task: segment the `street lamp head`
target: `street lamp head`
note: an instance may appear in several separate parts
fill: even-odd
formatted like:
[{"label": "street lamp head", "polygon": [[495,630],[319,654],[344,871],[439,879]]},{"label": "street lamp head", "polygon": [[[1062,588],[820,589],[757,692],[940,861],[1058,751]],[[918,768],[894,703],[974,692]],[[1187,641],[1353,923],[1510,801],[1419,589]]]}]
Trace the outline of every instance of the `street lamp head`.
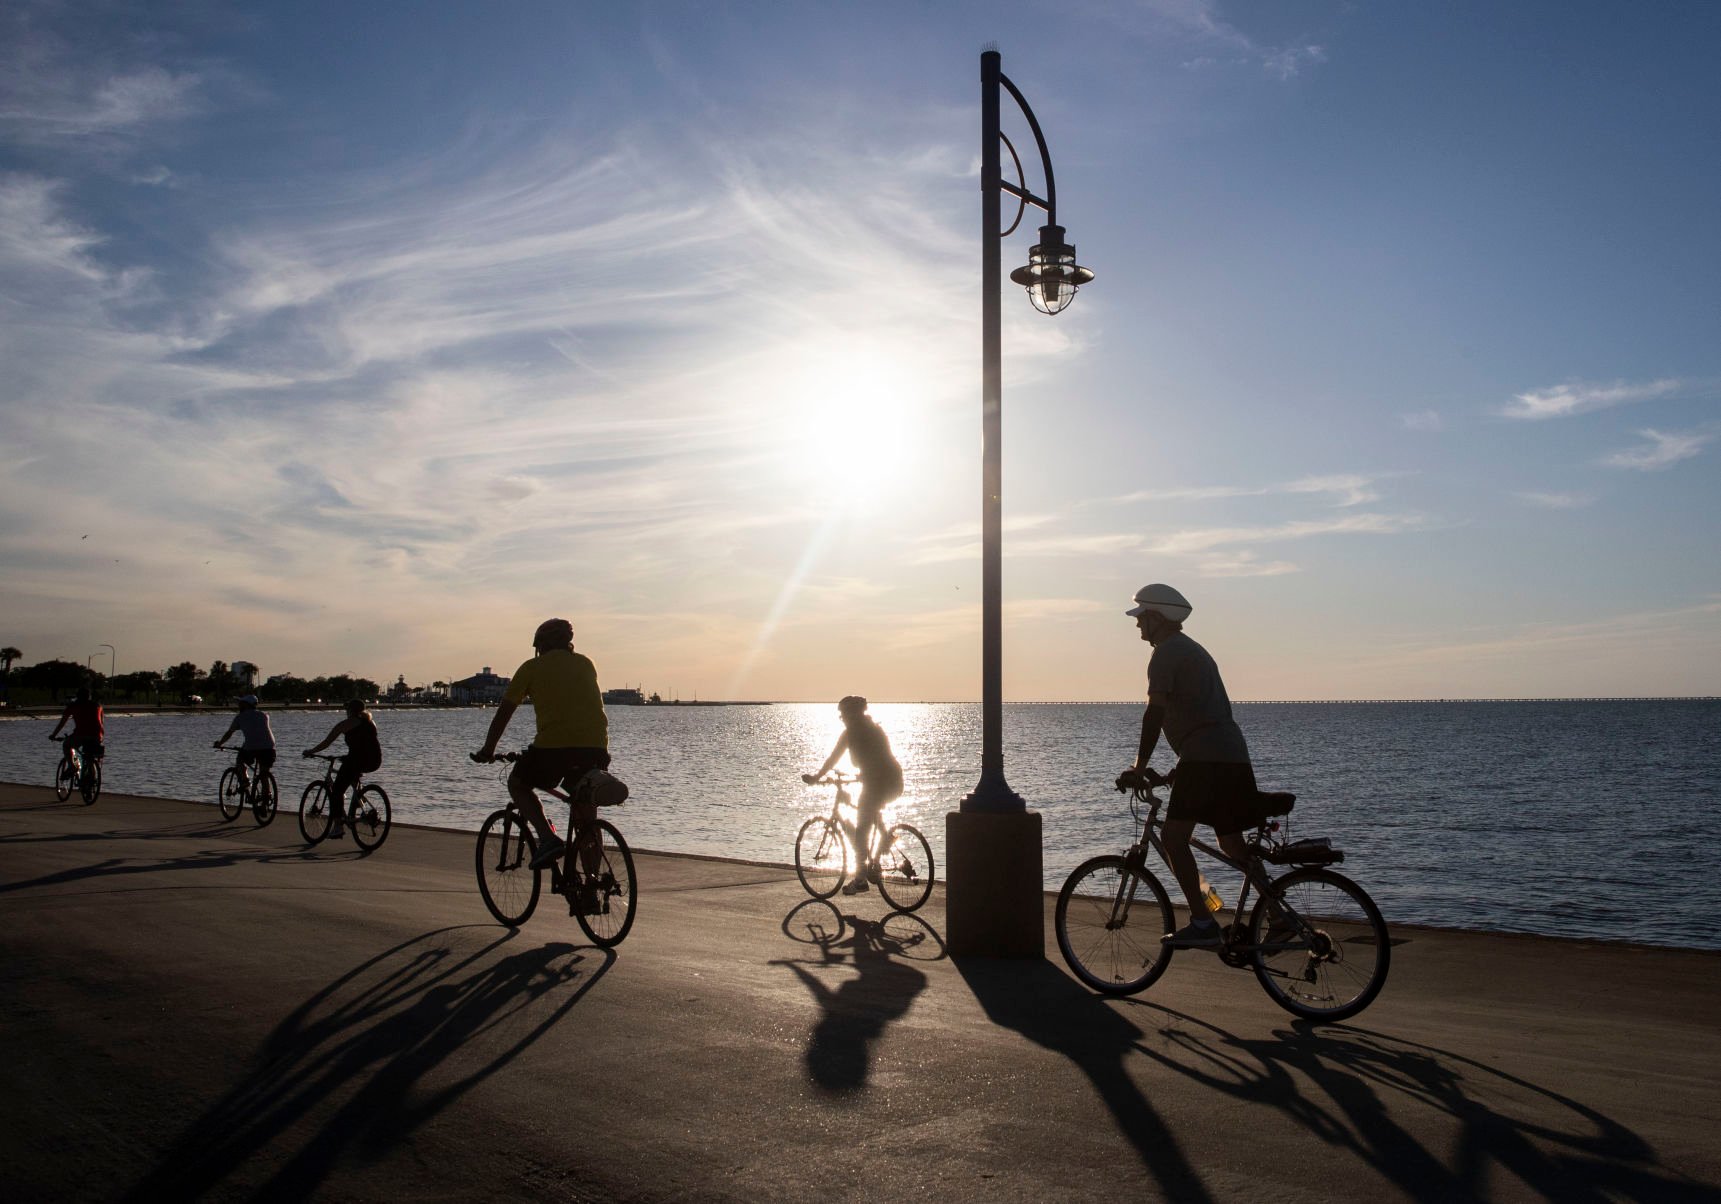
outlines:
[{"label": "street lamp head", "polygon": [[1058,313],[1070,303],[1079,287],[1094,279],[1094,272],[1075,263],[1075,248],[1064,241],[1065,230],[1059,225],[1047,225],[1040,228],[1038,241],[1030,250],[1029,264],[1011,272],[1010,280],[1026,288],[1030,300],[1036,309],[1049,315]]}]

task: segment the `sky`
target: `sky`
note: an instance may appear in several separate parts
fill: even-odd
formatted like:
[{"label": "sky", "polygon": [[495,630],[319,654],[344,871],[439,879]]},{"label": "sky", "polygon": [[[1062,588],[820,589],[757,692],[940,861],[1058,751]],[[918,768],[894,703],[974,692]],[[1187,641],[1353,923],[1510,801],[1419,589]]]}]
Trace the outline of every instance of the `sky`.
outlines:
[{"label": "sky", "polygon": [[[1216,655],[1234,699],[1721,695],[1721,342],[1720,6],[1177,0],[792,3],[69,3],[9,0],[0,26],[0,644],[124,671],[243,658],[275,672],[429,682],[518,665],[541,618],[567,616],[606,686],[638,685],[669,698],[968,700],[980,696],[980,51],[992,43],[1046,131],[1067,235],[1097,279],[1052,319],[1006,282],[1004,304],[1004,679],[1006,700],[1137,700],[1149,651],[1123,613],[1139,585],[1170,582],[1194,603],[1187,631]],[[1003,247],[1005,271],[1027,259],[1033,212]],[[1006,131],[1031,160],[1033,141],[1005,98]]]}]

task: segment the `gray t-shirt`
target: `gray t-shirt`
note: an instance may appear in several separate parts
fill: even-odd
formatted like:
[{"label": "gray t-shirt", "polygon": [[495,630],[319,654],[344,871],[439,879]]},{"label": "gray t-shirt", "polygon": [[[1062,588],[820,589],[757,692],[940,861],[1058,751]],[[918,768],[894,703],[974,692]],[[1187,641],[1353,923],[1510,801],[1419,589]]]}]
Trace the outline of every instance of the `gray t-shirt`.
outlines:
[{"label": "gray t-shirt", "polygon": [[234,725],[242,736],[241,748],[245,751],[273,750],[276,746],[267,714],[259,709],[247,709],[239,712],[234,719]]},{"label": "gray t-shirt", "polygon": [[1148,665],[1149,704],[1158,703],[1166,709],[1162,732],[1181,761],[1249,763],[1247,744],[1232,716],[1231,706],[1216,663],[1201,645],[1180,631],[1162,640],[1154,650]]}]

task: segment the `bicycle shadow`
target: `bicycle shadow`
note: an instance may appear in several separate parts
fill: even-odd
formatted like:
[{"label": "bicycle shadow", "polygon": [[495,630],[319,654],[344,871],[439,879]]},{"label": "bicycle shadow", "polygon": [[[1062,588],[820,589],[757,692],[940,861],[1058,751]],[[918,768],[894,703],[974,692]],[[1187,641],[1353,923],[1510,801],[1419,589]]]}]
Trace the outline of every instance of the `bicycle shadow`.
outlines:
[{"label": "bicycle shadow", "polygon": [[[844,915],[827,901],[809,899],[800,903],[785,916],[782,930],[792,939],[818,947],[819,959],[775,959],[768,964],[788,967],[809,990],[822,1012],[808,1039],[804,1060],[810,1078],[819,1089],[836,1095],[865,1089],[871,1075],[874,1047],[891,1023],[904,1016],[927,985],[927,975],[909,963],[945,958],[944,941],[928,923],[913,914],[895,912],[878,921]],[[853,972],[832,989],[820,972],[850,968]]]},{"label": "bicycle shadow", "polygon": [[[1501,1194],[1503,1184],[1490,1173],[1505,1172],[1544,1198],[1565,1200],[1644,1199],[1721,1199],[1721,1192],[1659,1164],[1654,1150],[1642,1136],[1592,1106],[1461,1054],[1361,1027],[1297,1022],[1264,1038],[1242,1038],[1207,1021],[1141,1000],[1126,1000],[1125,1006],[1158,1012],[1169,1022],[1159,1029],[1163,1048],[1138,1043],[1136,1052],[1207,1087],[1244,1101],[1273,1105],[1331,1149],[1348,1152],[1381,1174],[1411,1198],[1421,1200],[1483,1199]],[[1460,1126],[1456,1141],[1442,1140],[1444,1155],[1418,1141],[1403,1119],[1406,1106],[1446,1117]],[[1550,1103],[1572,1119],[1563,1127],[1546,1121]]]},{"label": "bicycle shadow", "polygon": [[[350,1153],[369,1159],[400,1143],[475,1086],[513,1061],[567,1014],[614,963],[614,954],[557,943],[499,953],[518,933],[510,931],[463,951],[451,934],[496,931],[490,925],[459,925],[423,933],[370,958],[307,998],[260,1045],[248,1076],[190,1124],[148,1173],[121,1198],[132,1201],[192,1198],[216,1188],[264,1147],[286,1141],[308,1117],[313,1128],[266,1182],[246,1194],[259,1198],[308,1198]],[[453,1055],[493,1049],[511,1028],[518,1031],[511,1042],[477,1066],[454,1061]],[[571,985],[575,988],[547,1009],[548,999]]]},{"label": "bicycle shadow", "polygon": [[1013,1030],[1034,1043],[1066,1057],[1084,1073],[1165,1198],[1199,1204],[1213,1199],[1170,1128],[1127,1071],[1127,1062],[1140,1047],[1143,1032],[1045,959],[1030,962],[959,958],[954,963],[988,1017],[996,1025]]}]

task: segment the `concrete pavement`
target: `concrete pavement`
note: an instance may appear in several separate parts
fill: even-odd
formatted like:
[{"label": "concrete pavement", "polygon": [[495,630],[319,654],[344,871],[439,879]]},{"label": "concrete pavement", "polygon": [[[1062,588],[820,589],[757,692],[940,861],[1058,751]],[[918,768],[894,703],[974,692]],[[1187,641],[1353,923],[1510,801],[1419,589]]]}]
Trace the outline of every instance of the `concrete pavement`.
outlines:
[{"label": "concrete pavement", "polygon": [[1275,1008],[1250,976],[1201,953],[1181,953],[1162,982],[1136,1000],[1100,1000],[1052,962],[956,964],[943,953],[942,891],[915,917],[888,917],[876,894],[812,904],[787,869],[671,856],[640,857],[641,908],[631,936],[612,954],[593,949],[553,898],[517,933],[491,923],[474,888],[471,835],[400,827],[371,859],[339,846],[302,849],[291,813],[262,830],[203,805],[119,796],[58,804],[45,787],[0,785],[0,1200],[182,1199],[1052,1200],[1099,1194],[1198,1201],[1373,1199],[1721,1200],[1721,954],[1397,928],[1392,976],[1381,999],[1351,1024],[1312,1029]]}]

